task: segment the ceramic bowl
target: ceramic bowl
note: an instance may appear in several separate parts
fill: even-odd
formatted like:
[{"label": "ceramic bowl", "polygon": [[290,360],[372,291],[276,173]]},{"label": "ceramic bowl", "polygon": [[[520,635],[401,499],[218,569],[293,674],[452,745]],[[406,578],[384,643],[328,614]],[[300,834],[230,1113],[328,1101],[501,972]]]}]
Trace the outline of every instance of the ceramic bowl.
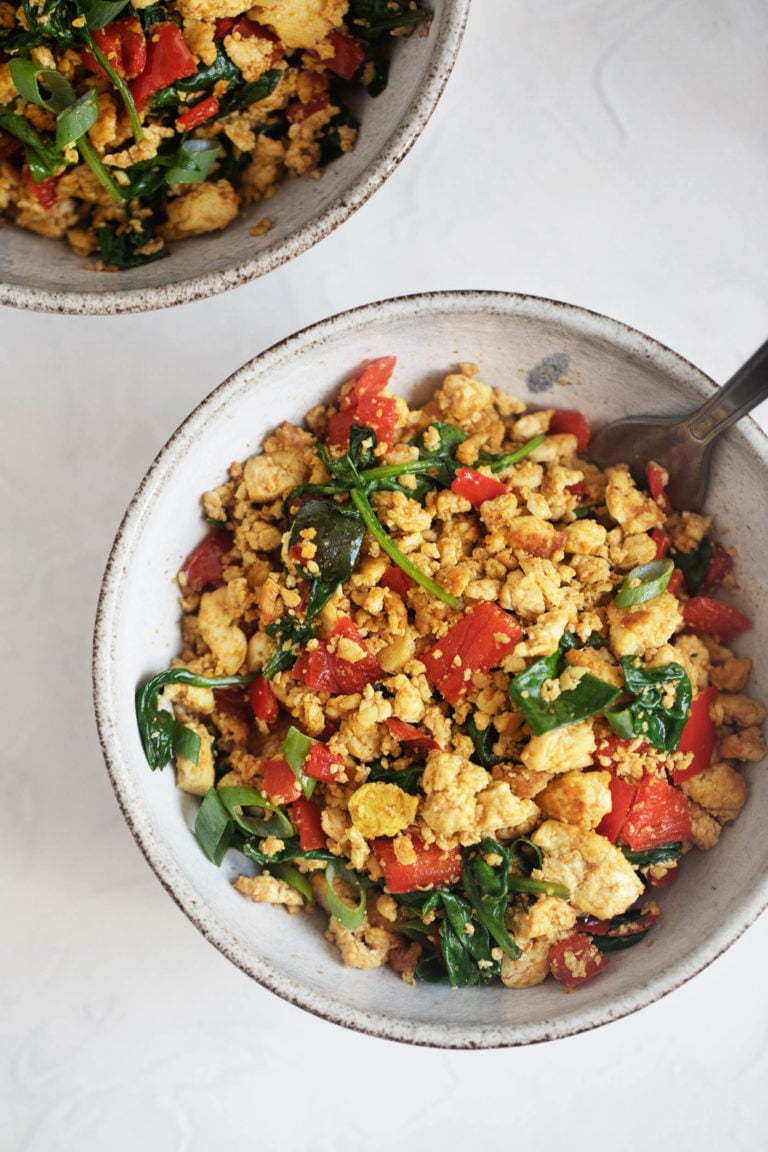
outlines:
[{"label": "ceramic bowl", "polygon": [[[295,179],[285,182],[265,209],[265,202],[254,204],[226,230],[173,244],[170,257],[142,267],[111,274],[88,271],[87,261],[76,256],[64,241],[51,241],[10,225],[3,227],[0,249],[0,303],[34,310],[79,314],[105,314],[147,311],[203,298],[248,282],[300,254],[338,227],[384,183],[410,149],[431,116],[452,70],[468,14],[470,0],[429,0],[433,16],[429,35],[400,38],[393,47],[389,87],[376,99],[362,95],[350,104],[361,124],[356,150],[328,166],[321,180]],[[252,236],[247,229],[268,214],[274,225],[266,236]]]},{"label": "ceramic bowl", "polygon": [[[137,841],[163,884],[210,942],[257,981],[289,1001],[341,1025],[383,1037],[422,1045],[468,1048],[520,1045],[580,1032],[638,1010],[690,979],[729,946],[768,903],[768,841],[764,834],[768,800],[768,775],[755,765],[750,772],[751,796],[737,823],[726,828],[717,849],[689,857],[677,883],[659,893],[664,913],[649,948],[642,946],[620,954],[605,973],[568,996],[554,981],[520,992],[494,986],[462,991],[426,984],[408,986],[389,970],[346,970],[314,919],[247,902],[231,886],[235,865],[214,868],[203,857],[191,833],[196,801],[176,790],[172,771],[150,773],[140,745],[132,703],[137,682],[166,666],[179,644],[176,571],[201,534],[199,492],[224,481],[229,463],[257,451],[265,434],[285,418],[300,423],[309,406],[330,399],[362,360],[388,354],[398,356],[393,390],[418,403],[461,361],[477,362],[483,378],[534,405],[582,409],[598,422],[638,411],[680,413],[708,396],[715,385],[700,371],[658,343],[616,321],[570,306],[522,296],[477,291],[410,296],[366,306],[315,325],[269,349],[235,373],[194,410],[161,451],[132,500],[118,533],[103,583],[95,635],[94,674],[96,712],[107,765],[120,805]],[[716,452],[709,504],[737,548],[741,589],[736,602],[754,618],[755,629],[741,645],[754,659],[754,684],[768,684],[768,614],[762,533],[768,465],[768,439],[755,423],[746,419],[727,433]]]}]

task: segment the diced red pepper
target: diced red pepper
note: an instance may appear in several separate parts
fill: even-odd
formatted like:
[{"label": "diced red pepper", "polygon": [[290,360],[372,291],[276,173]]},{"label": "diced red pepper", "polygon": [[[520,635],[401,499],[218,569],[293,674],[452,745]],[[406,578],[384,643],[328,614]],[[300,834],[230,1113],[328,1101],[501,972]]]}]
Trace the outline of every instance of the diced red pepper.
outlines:
[{"label": "diced red pepper", "polygon": [[137,108],[140,112],[155,93],[178,80],[194,74],[197,69],[197,62],[185,42],[178,26],[172,21],[154,25],[151,30],[147,50],[146,66],[132,82],[129,88]]},{"label": "diced red pepper", "polygon": [[665,469],[655,462],[651,461],[646,465],[646,474],[649,489],[652,497],[664,515],[670,515],[674,510],[666,491],[666,486],[668,475]]},{"label": "diced red pepper", "polygon": [[609,957],[599,951],[589,935],[581,932],[575,932],[570,936],[551,945],[548,954],[548,961],[551,975],[569,990],[573,989],[602,972],[609,964]]},{"label": "diced red pepper", "polygon": [[724,643],[729,643],[742,632],[753,628],[751,619],[735,608],[717,599],[703,596],[695,596],[686,603],[683,609],[684,626],[696,633],[711,633]]},{"label": "diced red pepper", "polygon": [[617,776],[612,776],[609,784],[612,804],[611,810],[603,816],[596,828],[597,833],[607,838],[611,843],[615,843],[622,828],[635,796],[636,789],[635,785]]},{"label": "diced red pepper", "polygon": [[688,801],[685,795],[662,778],[648,774],[641,780],[621,831],[631,850],[645,850],[676,842],[690,839],[692,834]]},{"label": "diced red pepper", "polygon": [[653,529],[650,533],[651,538],[654,542],[656,547],[655,559],[661,559],[666,557],[672,542],[670,534],[658,527]]},{"label": "diced red pepper", "polygon": [[[352,620],[345,617],[338,621],[331,633],[328,641],[320,641],[315,649],[301,651],[294,665],[293,674],[310,688],[346,695],[362,691],[367,684],[376,682],[383,674],[377,658],[366,649],[362,636]],[[363,658],[353,663],[337,655],[334,642],[340,638],[350,639],[365,652]]]},{"label": "diced red pepper", "polygon": [[255,718],[270,727],[277,722],[279,710],[279,704],[269,680],[261,673],[250,685],[248,689],[248,696]]},{"label": "diced red pepper", "polygon": [[576,922],[578,929],[592,936],[615,938],[634,935],[644,932],[651,928],[659,918],[660,912],[656,904],[648,904],[637,910],[636,918],[617,924],[611,919],[598,919],[589,915],[579,917]]},{"label": "diced red pepper", "polygon": [[348,444],[350,428],[354,424],[371,428],[376,434],[378,444],[383,445],[385,450],[391,447],[397,415],[397,404],[395,398],[380,396],[390,380],[396,361],[394,355],[376,359],[366,364],[348,391],[339,400],[339,411],[329,416],[326,432],[327,444],[336,447],[344,447]]},{"label": "diced red pepper", "polygon": [[425,888],[454,883],[460,880],[462,865],[460,848],[444,850],[435,844],[425,845],[417,834],[410,833],[416,856],[415,862],[403,865],[396,857],[393,841],[388,839],[375,839],[372,843],[373,851],[383,871],[387,888],[393,894],[399,894]]},{"label": "diced red pepper", "polygon": [[[141,74],[147,64],[147,42],[141,22],[137,16],[124,16],[114,21],[103,28],[94,30],[92,34],[95,43],[120,78],[132,81]],[[95,74],[104,77],[108,75],[86,47],[82,52],[82,64]]]},{"label": "diced red pepper", "polygon": [[715,743],[715,725],[710,714],[710,707],[718,697],[718,689],[714,686],[710,686],[700,691],[692,703],[688,718],[682,732],[678,746],[678,752],[693,754],[693,759],[687,768],[673,770],[673,782],[678,784],[699,774],[710,766]]},{"label": "diced red pepper", "polygon": [[300,795],[290,807],[290,818],[298,833],[300,848],[304,851],[309,851],[327,848],[327,841],[321,825],[321,810],[313,800]]},{"label": "diced red pepper", "polygon": [[450,486],[451,491],[467,500],[473,507],[478,508],[486,501],[495,499],[499,496],[506,494],[509,490],[507,486],[495,477],[486,475],[473,468],[463,467],[458,469],[455,477]]},{"label": "diced red pepper", "polygon": [[35,181],[28,166],[24,165],[22,169],[22,176],[26,186],[45,210],[50,210],[56,202],[58,176],[47,177],[38,182]]},{"label": "diced red pepper", "polygon": [[416,583],[413,578],[396,565],[391,565],[384,572],[380,580],[381,586],[388,588],[397,593],[405,601],[408,592]]},{"label": "diced red pepper", "polygon": [[670,575],[666,590],[677,597],[684,585],[684,574],[680,568],[675,567]]},{"label": "diced red pepper", "polygon": [[396,717],[392,716],[384,720],[384,724],[390,734],[402,744],[407,746],[405,750],[408,754],[419,756],[425,755],[430,751],[439,749],[439,744],[432,736],[416,727]]},{"label": "diced red pepper", "polygon": [[235,23],[235,17],[218,17],[215,19],[214,34],[214,39],[221,39],[229,33]]},{"label": "diced red pepper", "polygon": [[304,102],[298,101],[293,101],[286,106],[285,111],[287,118],[292,124],[301,123],[317,112],[327,108],[330,102],[327,93],[321,93]]},{"label": "diced red pepper", "polygon": [[717,541],[710,541],[710,560],[705,578],[701,586],[701,591],[709,591],[719,586],[723,580],[732,570],[734,566],[734,560],[730,553]]},{"label": "diced red pepper", "polygon": [[455,705],[470,685],[472,675],[477,672],[487,672],[514,648],[523,635],[523,630],[516,618],[491,601],[483,601],[452,626],[448,632],[421,656],[427,677],[449,703]]},{"label": "diced red pepper", "polygon": [[334,781],[343,767],[343,763],[338,756],[331,751],[326,745],[317,741],[313,741],[308,752],[304,763],[303,770],[306,776],[319,781],[328,782]]},{"label": "diced red pepper", "polygon": [[233,547],[233,535],[224,529],[213,529],[189,555],[182,566],[182,570],[185,574],[189,588],[193,591],[201,591],[206,585],[219,584],[223,581],[223,559]]},{"label": "diced red pepper", "polygon": [[579,453],[583,453],[588,447],[591,437],[591,427],[585,415],[577,410],[555,410],[551,416],[548,431],[554,434],[571,434],[575,436],[577,442],[576,446]]},{"label": "diced red pepper", "polygon": [[680,872],[679,864],[675,863],[668,866],[664,872],[657,876],[653,875],[653,868],[644,877],[649,885],[654,888],[659,889],[665,888],[673,883],[679,878]]},{"label": "diced red pepper", "polygon": [[566,485],[566,491],[572,494],[578,503],[583,503],[586,498],[587,492],[587,487],[585,481],[578,481],[572,484]]},{"label": "diced red pepper", "polygon": [[211,95],[189,107],[176,119],[175,124],[178,131],[190,131],[216,116],[219,111],[219,101],[215,96]]},{"label": "diced red pepper", "polygon": [[281,758],[265,760],[262,765],[263,783],[263,791],[269,799],[278,804],[290,804],[302,796],[302,787],[287,761]]},{"label": "diced red pepper", "polygon": [[248,726],[252,723],[253,713],[245,693],[237,689],[230,688],[226,689],[214,689],[215,709],[237,719]]},{"label": "diced red pepper", "polygon": [[345,80],[351,79],[365,58],[366,51],[364,44],[336,30],[332,30],[327,36],[327,40],[333,48],[333,56],[323,58],[323,66]]}]

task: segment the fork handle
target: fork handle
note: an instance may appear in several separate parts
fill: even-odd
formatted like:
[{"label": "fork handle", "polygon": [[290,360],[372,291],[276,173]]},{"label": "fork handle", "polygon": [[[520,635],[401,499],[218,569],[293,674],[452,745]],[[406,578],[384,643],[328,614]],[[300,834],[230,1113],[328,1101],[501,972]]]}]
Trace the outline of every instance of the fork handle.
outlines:
[{"label": "fork handle", "polygon": [[734,375],[686,422],[686,428],[689,434],[703,444],[707,444],[734,422],[750,411],[768,396],[768,341],[766,341]]}]

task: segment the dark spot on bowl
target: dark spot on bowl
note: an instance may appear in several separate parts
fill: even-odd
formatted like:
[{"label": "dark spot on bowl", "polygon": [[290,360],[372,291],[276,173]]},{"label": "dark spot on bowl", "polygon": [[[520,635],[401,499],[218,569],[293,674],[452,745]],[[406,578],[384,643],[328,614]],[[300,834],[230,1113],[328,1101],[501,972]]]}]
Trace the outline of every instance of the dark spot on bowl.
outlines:
[{"label": "dark spot on bowl", "polygon": [[526,381],[529,391],[535,394],[545,392],[551,388],[567,371],[569,363],[569,359],[566,353],[556,353],[544,358],[527,372]]}]

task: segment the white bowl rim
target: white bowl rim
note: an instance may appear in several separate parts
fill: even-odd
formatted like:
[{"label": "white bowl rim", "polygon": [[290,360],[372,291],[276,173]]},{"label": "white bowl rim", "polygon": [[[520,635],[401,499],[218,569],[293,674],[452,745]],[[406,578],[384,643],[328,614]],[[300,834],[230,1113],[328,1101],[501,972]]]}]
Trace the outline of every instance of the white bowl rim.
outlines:
[{"label": "white bowl rim", "polygon": [[410,151],[434,112],[455,64],[468,18],[471,0],[451,0],[433,49],[430,67],[422,86],[410,103],[404,116],[372,161],[346,189],[341,200],[316,213],[294,234],[263,248],[258,254],[230,267],[154,288],[93,292],[48,290],[0,282],[0,303],[32,311],[85,315],[110,315],[151,311],[200,300],[240,286],[273,270],[304,252],[329,235],[361,207],[381,187]]},{"label": "white bowl rim", "polygon": [[[718,933],[676,965],[669,967],[642,986],[599,1007],[582,1010],[561,1021],[545,1020],[535,1025],[495,1027],[418,1022],[418,1026],[377,1013],[351,1008],[329,996],[313,992],[279,971],[271,962],[255,958],[241,947],[234,935],[205,908],[162,842],[157,838],[139,803],[120,749],[120,740],[113,719],[110,669],[114,638],[113,621],[120,602],[120,590],[134,535],[162,477],[214,409],[218,409],[256,367],[261,375],[294,354],[342,333],[382,319],[391,324],[404,315],[477,311],[559,322],[590,335],[609,339],[613,344],[696,378],[705,389],[716,389],[715,383],[687,360],[658,341],[622,322],[585,308],[541,297],[495,290],[459,289],[399,296],[349,309],[306,327],[267,348],[230,375],[192,410],[156,455],[124,513],[109,555],[97,604],[92,653],[93,697],[98,734],[105,763],[119,806],[138,845],[164,888],[206,939],[245,973],[286,1001],[328,1021],[364,1034],[423,1047],[470,1050],[515,1047],[577,1035],[634,1013],[681,987],[725,952],[768,907],[768,879],[745,896]],[[751,429],[768,459],[768,435],[750,418]]]}]

